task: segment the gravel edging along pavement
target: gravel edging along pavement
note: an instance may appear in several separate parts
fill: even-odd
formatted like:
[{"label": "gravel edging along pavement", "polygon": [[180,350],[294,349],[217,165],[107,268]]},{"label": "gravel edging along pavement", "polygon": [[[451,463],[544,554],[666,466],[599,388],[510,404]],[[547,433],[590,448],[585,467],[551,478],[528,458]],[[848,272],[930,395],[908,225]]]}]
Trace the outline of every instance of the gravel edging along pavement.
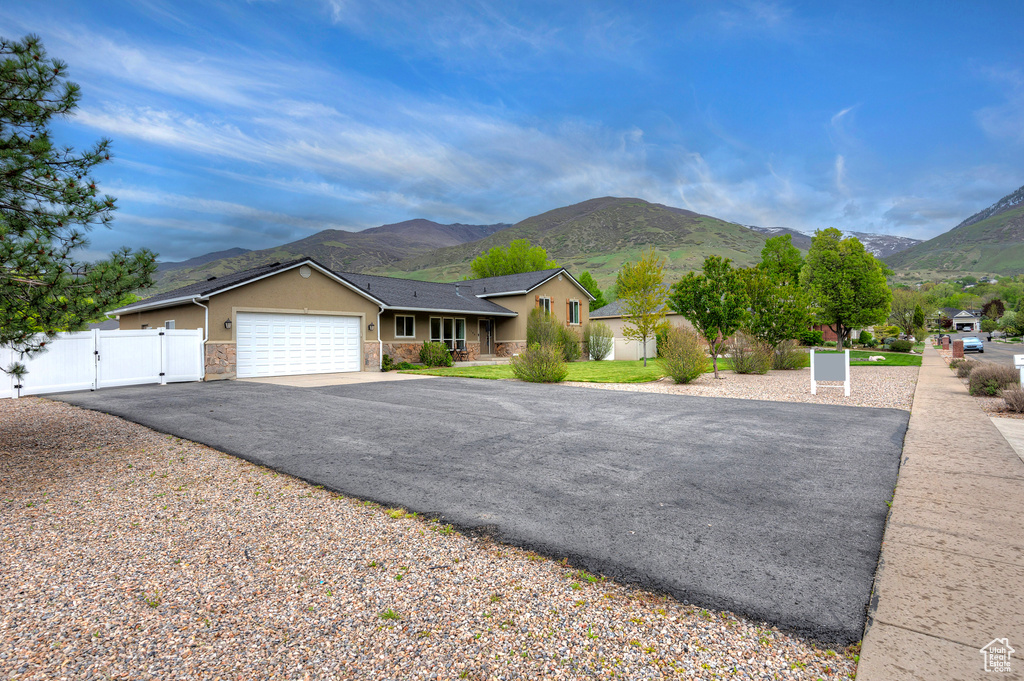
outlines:
[{"label": "gravel edging along pavement", "polygon": [[196,444],[162,434],[112,416],[38,398],[0,401],[0,571],[0,671],[8,678],[27,679],[132,677],[144,679],[243,678],[718,678],[788,679],[853,678],[857,647],[835,652],[733,614],[701,610],[648,591],[622,586],[531,553],[460,533],[430,520],[345,497]]}]

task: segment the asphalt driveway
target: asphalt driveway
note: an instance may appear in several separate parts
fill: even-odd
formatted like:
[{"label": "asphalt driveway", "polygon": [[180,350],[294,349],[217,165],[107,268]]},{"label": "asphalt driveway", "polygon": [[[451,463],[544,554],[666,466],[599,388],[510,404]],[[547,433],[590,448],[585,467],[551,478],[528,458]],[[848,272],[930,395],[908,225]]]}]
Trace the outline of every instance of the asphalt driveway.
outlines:
[{"label": "asphalt driveway", "polygon": [[904,411],[637,393],[466,379],[438,379],[307,388],[239,382],[199,383],[112,389],[57,396],[70,403],[110,413],[274,468],[343,493],[436,515],[460,527],[484,530],[499,540],[530,548],[600,574],[662,590],[696,605],[732,610],[828,642],[843,644],[859,640],[909,415]]}]

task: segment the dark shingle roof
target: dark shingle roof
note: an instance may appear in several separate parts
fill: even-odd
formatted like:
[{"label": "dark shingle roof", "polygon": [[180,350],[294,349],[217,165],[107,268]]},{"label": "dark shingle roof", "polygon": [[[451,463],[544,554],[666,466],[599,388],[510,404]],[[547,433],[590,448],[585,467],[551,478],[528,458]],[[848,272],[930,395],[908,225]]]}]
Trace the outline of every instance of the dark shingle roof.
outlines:
[{"label": "dark shingle roof", "polygon": [[469,287],[475,295],[487,296],[529,291],[564,270],[564,268],[555,268],[544,270],[463,281],[459,284]]},{"label": "dark shingle roof", "polygon": [[222,276],[156,295],[116,311],[122,313],[159,307],[164,303],[192,298],[205,298],[228,288],[309,262],[389,308],[398,309],[417,309],[511,316],[516,314],[496,303],[480,297],[528,291],[565,270],[561,268],[450,283],[438,283],[354,273],[333,272],[309,257],[282,263],[275,263]]},{"label": "dark shingle roof", "polygon": [[353,273],[337,273],[338,276],[365,292],[384,302],[389,308],[412,309],[423,309],[484,314],[513,315],[508,309],[487,300],[476,297],[472,288],[467,286],[468,282],[446,283],[437,283]]}]

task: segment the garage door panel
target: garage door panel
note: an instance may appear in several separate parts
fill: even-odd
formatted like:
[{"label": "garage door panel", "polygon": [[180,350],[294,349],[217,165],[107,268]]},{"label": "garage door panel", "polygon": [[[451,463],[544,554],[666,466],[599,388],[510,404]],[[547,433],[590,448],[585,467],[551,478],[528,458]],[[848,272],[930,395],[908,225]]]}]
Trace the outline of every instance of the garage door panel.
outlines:
[{"label": "garage door panel", "polygon": [[360,367],[360,318],[323,315],[295,315],[260,313],[238,313],[236,341],[237,372],[239,377],[246,377],[358,371]]}]

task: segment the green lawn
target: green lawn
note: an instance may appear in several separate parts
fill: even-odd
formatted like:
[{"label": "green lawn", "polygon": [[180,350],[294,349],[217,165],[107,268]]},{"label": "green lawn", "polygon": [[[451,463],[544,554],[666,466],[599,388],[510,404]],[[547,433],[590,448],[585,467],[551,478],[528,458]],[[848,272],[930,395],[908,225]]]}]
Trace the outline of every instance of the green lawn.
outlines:
[{"label": "green lawn", "polygon": [[[919,354],[914,354],[871,350],[865,351],[851,350],[851,368],[864,365],[869,366],[920,366],[922,362],[922,356]],[[865,361],[856,361],[857,358],[866,359],[872,356],[878,356],[880,355],[885,356],[886,360],[873,362]]]},{"label": "green lawn", "polygon": [[[648,360],[648,365],[645,369],[642,361],[590,361],[569,363],[567,381],[604,383],[638,383],[654,381],[666,376],[656,360]],[[510,364],[499,365],[422,369],[406,371],[401,373],[417,373],[438,376],[446,376],[485,379],[508,379],[513,377]],[[851,367],[862,366],[921,366],[921,355],[880,351],[865,351],[851,350]],[[731,371],[731,361],[727,358],[719,358],[718,365],[720,371]],[[866,359],[878,355],[886,356],[886,360],[873,362],[857,361],[857,358]],[[805,354],[803,367],[809,366],[809,354]]]},{"label": "green lawn", "polygon": [[[656,360],[648,360],[648,365],[645,369],[642,361],[600,361],[574,362],[568,364],[569,371],[566,381],[606,383],[635,383],[648,382],[660,379],[665,375]],[[415,370],[407,372],[443,376],[449,376],[490,379],[501,379],[512,378],[511,366],[507,364],[486,366],[438,368]]]}]

